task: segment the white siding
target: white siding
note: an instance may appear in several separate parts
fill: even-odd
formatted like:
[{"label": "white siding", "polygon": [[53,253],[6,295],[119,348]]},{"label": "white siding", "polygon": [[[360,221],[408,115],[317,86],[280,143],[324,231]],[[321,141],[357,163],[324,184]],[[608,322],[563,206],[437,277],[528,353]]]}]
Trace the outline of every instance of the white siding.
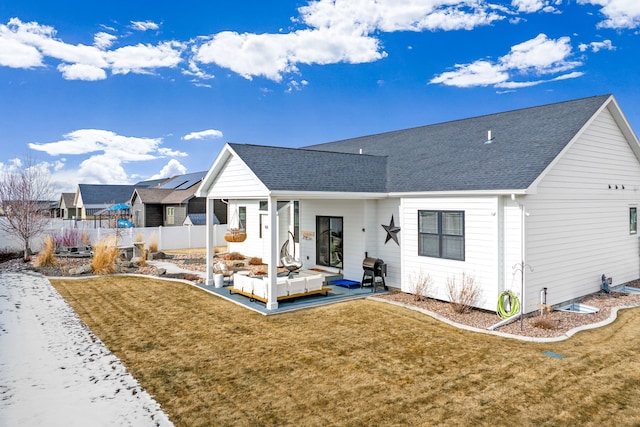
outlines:
[{"label": "white siding", "polygon": [[327,269],[327,267],[316,265],[316,216],[334,216],[343,218],[343,267],[341,271],[345,279],[360,281],[362,277],[362,261],[367,250],[365,246],[367,230],[367,222],[365,218],[365,206],[366,202],[357,200],[352,201],[318,200],[303,200],[300,204],[300,232],[314,232],[313,239],[300,239],[300,252],[303,256],[304,268],[310,268],[317,267]]},{"label": "white siding", "polygon": [[526,197],[526,208],[529,215],[526,219],[526,252],[527,262],[534,270],[527,274],[527,311],[535,310],[539,301],[539,293],[544,286],[548,288],[547,304],[556,304],[574,299],[589,293],[599,290],[601,273],[613,277],[614,286],[640,277],[639,266],[638,235],[629,233],[629,207],[638,205],[640,198],[640,164],[610,113],[605,109],[592,123],[544,177],[537,187],[537,194]]},{"label": "white siding", "polygon": [[370,255],[384,260],[387,265],[387,275],[385,279],[388,286],[400,288],[402,279],[401,272],[401,253],[400,246],[391,240],[385,243],[387,234],[382,225],[389,225],[392,214],[393,216],[395,225],[401,229],[397,236],[400,244],[405,235],[401,225],[400,210],[400,199],[386,199],[375,202],[378,208],[373,211],[375,213],[373,227],[370,227],[373,232],[366,235],[374,238],[368,247],[373,248],[368,250]]},{"label": "white siding", "polygon": [[254,197],[259,196],[266,197],[267,192],[264,186],[244,163],[235,157],[230,157],[229,161],[223,166],[221,171],[209,192],[208,196],[211,197],[224,199],[233,198]]},{"label": "white siding", "polygon": [[[403,255],[402,276],[402,291],[413,292],[415,286],[412,282],[420,274],[428,274],[432,280],[432,286],[429,295],[442,300],[448,300],[446,289],[448,278],[459,277],[463,273],[474,276],[481,289],[481,294],[477,302],[478,307],[486,309],[495,309],[496,299],[501,280],[499,257],[498,230],[499,226],[498,197],[465,197],[437,198],[405,198],[401,207],[401,242]],[[461,261],[427,257],[418,255],[418,210],[465,211],[465,260]]]},{"label": "white siding", "polygon": [[[521,275],[519,270],[522,260],[522,247],[521,243],[522,231],[522,212],[520,206],[509,198],[505,197],[503,211],[503,239],[504,244],[503,253],[504,265],[502,269],[504,276],[504,285],[497,291],[500,292],[507,290],[514,292],[520,297],[521,289]],[[496,304],[498,295],[495,294]]]}]

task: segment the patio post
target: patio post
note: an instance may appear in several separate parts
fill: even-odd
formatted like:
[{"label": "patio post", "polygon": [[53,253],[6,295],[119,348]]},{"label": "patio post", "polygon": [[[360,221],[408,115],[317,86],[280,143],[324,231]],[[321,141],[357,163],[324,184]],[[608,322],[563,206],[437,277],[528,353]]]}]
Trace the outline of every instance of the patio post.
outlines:
[{"label": "patio post", "polygon": [[214,206],[214,199],[207,197],[206,202],[206,285],[210,286],[214,284],[213,275],[213,261],[215,241],[214,238],[214,229],[215,227],[213,222]]},{"label": "patio post", "polygon": [[269,195],[268,204],[268,231],[267,236],[269,243],[268,276],[269,280],[268,287],[268,301],[265,307],[269,310],[273,310],[278,308],[277,297],[277,278],[278,252],[277,207],[277,198]]}]

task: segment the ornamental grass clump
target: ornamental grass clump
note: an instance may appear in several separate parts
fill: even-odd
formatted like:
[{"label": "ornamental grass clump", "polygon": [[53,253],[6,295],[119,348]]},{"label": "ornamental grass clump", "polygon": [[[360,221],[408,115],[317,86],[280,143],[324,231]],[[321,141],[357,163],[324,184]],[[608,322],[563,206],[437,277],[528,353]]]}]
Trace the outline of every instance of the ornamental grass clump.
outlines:
[{"label": "ornamental grass clump", "polygon": [[118,256],[118,250],[115,236],[108,236],[97,242],[94,247],[94,253],[91,264],[92,268],[94,274],[114,274],[117,270],[116,263],[116,259]]},{"label": "ornamental grass clump", "polygon": [[158,252],[158,237],[156,233],[152,233],[149,239],[148,251],[152,253]]},{"label": "ornamental grass clump", "polygon": [[147,265],[146,261],[147,259],[148,251],[144,243],[144,235],[140,233],[138,233],[135,237],[135,242],[140,244],[140,254],[138,266],[143,267]]},{"label": "ornamental grass clump", "polygon": [[38,267],[54,267],[59,264],[58,260],[55,255],[56,245],[53,238],[51,236],[47,236],[44,240],[43,248],[39,253],[35,261],[35,265]]}]

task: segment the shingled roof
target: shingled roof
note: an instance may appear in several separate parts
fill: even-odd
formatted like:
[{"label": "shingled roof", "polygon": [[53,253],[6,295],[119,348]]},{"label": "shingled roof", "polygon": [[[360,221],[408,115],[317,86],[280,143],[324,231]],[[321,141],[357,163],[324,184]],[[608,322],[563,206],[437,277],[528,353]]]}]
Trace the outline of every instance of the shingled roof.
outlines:
[{"label": "shingled roof", "polygon": [[581,131],[593,116],[612,99],[611,95],[598,96],[493,114],[298,148],[288,148],[240,144],[227,145],[271,191],[394,193],[526,190]]},{"label": "shingled roof", "polygon": [[[527,189],[608,99],[610,94],[460,120],[311,146],[305,148],[332,152],[357,153],[361,150],[366,154],[386,156],[387,161],[388,192],[450,191],[492,190],[509,189]],[[492,140],[488,142],[488,131],[491,131]]]},{"label": "shingled roof", "polygon": [[129,201],[135,187],[132,185],[116,185],[94,184],[78,184],[82,199],[83,205],[101,205],[108,204],[125,203]]},{"label": "shingled roof", "polygon": [[289,191],[368,192],[386,192],[386,157],[378,156],[338,153],[324,151],[240,144],[228,144],[270,190]]}]

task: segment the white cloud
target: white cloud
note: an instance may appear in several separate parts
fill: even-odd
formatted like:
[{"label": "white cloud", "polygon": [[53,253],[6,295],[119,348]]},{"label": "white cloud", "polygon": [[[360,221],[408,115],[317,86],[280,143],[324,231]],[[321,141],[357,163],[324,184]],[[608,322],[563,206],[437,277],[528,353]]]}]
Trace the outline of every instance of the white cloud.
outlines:
[{"label": "white cloud", "polygon": [[54,156],[67,154],[76,155],[101,152],[115,160],[122,161],[140,161],[154,159],[162,140],[161,138],[130,137],[119,135],[111,131],[94,129],[80,129],[65,135],[63,140],[49,143],[30,143],[29,148]]},{"label": "white cloud", "polygon": [[167,148],[159,148],[158,151],[159,154],[165,157],[184,157],[188,156],[188,154],[184,152]]},{"label": "white cloud", "polygon": [[472,63],[463,65],[457,64],[455,71],[445,72],[433,78],[430,83],[436,84],[440,83],[449,86],[463,87],[486,86],[508,81],[509,74],[499,66],[483,60],[479,60]]},{"label": "white cloud", "polygon": [[43,65],[44,58],[48,57],[61,61],[57,68],[67,80],[100,80],[106,78],[106,71],[111,70],[113,74],[140,73],[151,73],[157,68],[166,67],[173,68],[182,61],[181,56],[186,44],[170,41],[155,45],[141,44],[123,47],[113,50],[107,50],[115,38],[106,33],[98,33],[94,38],[94,46],[89,46],[81,44],[71,45],[56,38],[56,31],[51,27],[32,22],[23,22],[17,18],[11,18],[7,25],[0,24],[0,65],[9,66],[16,68],[30,68]]},{"label": "white cloud", "polygon": [[104,32],[100,32],[94,35],[94,45],[99,49],[106,49],[112,46],[114,41],[117,40],[117,36]]},{"label": "white cloud", "polygon": [[596,6],[601,6],[601,12],[607,18],[598,24],[598,27],[605,28],[614,28],[621,29],[626,28],[631,29],[640,27],[640,2],[637,0],[578,0],[578,4],[590,4]]},{"label": "white cloud", "polygon": [[213,129],[210,129],[201,131],[192,132],[182,137],[183,140],[194,140],[211,139],[220,138],[224,135],[221,131]]},{"label": "white cloud", "polygon": [[[34,22],[23,22],[16,18],[10,19],[7,25],[0,24],[0,66],[31,68],[45,66],[48,58],[59,61],[57,68],[65,79],[82,80],[105,80],[109,74],[154,74],[157,69],[182,67],[182,74],[192,77],[195,85],[209,87],[201,81],[215,77],[201,65],[213,64],[232,71],[250,80],[257,76],[278,82],[287,81],[288,90],[296,90],[296,84],[302,65],[321,65],[341,63],[359,64],[379,61],[388,55],[382,44],[380,34],[403,31],[443,31],[470,30],[508,19],[513,23],[521,22],[525,14],[545,12],[559,13],[563,0],[512,0],[503,4],[486,0],[310,0],[298,9],[298,17],[292,18],[294,29],[287,32],[257,34],[226,31],[206,36],[196,36],[190,41],[162,41],[157,44],[132,44],[113,49],[116,28],[101,26],[106,31],[95,33],[92,45],[69,44],[57,38],[55,28]],[[465,75],[458,78],[451,72],[438,76],[436,80],[470,82],[476,80],[490,84],[503,78],[503,70],[525,70],[532,73],[555,73],[569,70],[578,65],[567,60],[564,51],[567,47],[562,38],[541,44],[534,40],[517,47],[491,66],[499,68],[497,74],[481,62],[455,66],[457,70]],[[635,28],[640,26],[640,0],[577,0],[579,4],[598,6],[605,18],[599,27],[618,28]],[[159,31],[160,24],[148,21],[130,21],[129,27],[137,31]],[[607,45],[590,44],[580,47],[593,50],[610,49]],[[555,55],[557,62],[547,63],[544,54]],[[524,60],[530,63],[519,65]]]},{"label": "white cloud", "polygon": [[504,68],[517,70],[524,72],[531,70],[538,73],[547,74],[563,71],[582,65],[580,62],[567,60],[572,54],[572,49],[569,37],[561,37],[557,39],[550,39],[544,34],[540,34],[535,38],[512,47],[510,53],[500,58],[499,61]]},{"label": "white cloud", "polygon": [[17,40],[7,37],[3,33],[4,28],[0,25],[0,65],[15,68],[30,68],[43,66],[43,57],[39,51],[35,48],[24,44]]},{"label": "white cloud", "polygon": [[[46,164],[52,174],[52,178],[58,188],[66,188],[64,183],[102,183],[117,184],[130,182],[132,177],[128,175],[124,167],[127,162],[141,162],[166,157],[185,157],[186,153],[161,146],[162,138],[135,137],[119,135],[111,131],[96,129],[81,129],[66,134],[62,140],[46,143],[32,143],[28,146],[33,150],[44,152],[52,156],[72,155],[76,156],[89,155],[72,171],[66,166],[68,162],[65,158]],[[184,167],[177,161],[173,160],[167,165],[174,171]]]},{"label": "white cloud", "polygon": [[142,31],[153,30],[157,30],[159,29],[159,25],[151,21],[131,21],[131,28],[135,30]]},{"label": "white cloud", "polygon": [[182,60],[181,55],[185,47],[184,44],[176,42],[165,42],[155,46],[142,44],[119,48],[113,51],[106,52],[106,58],[114,74],[125,74],[132,72],[142,74],[149,73],[154,69],[163,67],[172,68],[177,66]]},{"label": "white cloud", "polygon": [[149,178],[151,180],[171,177],[177,175],[184,175],[188,169],[178,161],[172,158],[161,170],[160,172],[156,174]]},{"label": "white cloud", "polygon": [[473,0],[355,0],[338,2],[333,0],[319,0],[299,8],[300,20],[309,26],[316,29],[330,28],[343,32],[356,32],[361,35],[372,34],[377,30],[385,32],[406,31],[425,31],[470,29],[483,25],[487,25],[494,21],[504,19],[501,15],[495,12],[492,7],[483,1]]},{"label": "white cloud", "polygon": [[584,51],[590,50],[595,53],[601,50],[614,50],[617,48],[612,44],[611,40],[605,40],[601,42],[592,42],[587,44],[581,43],[578,47],[581,52],[586,52]]},{"label": "white cloud", "polygon": [[379,52],[379,41],[373,38],[338,32],[331,29],[303,30],[285,34],[258,34],[227,32],[218,33],[213,38],[198,49],[196,59],[203,63],[212,63],[231,70],[248,79],[258,75],[278,82],[282,80],[282,73],[298,73],[297,64],[328,64],[341,62],[356,63],[371,62],[387,55],[383,52]]},{"label": "white cloud", "polygon": [[80,64],[60,64],[57,68],[62,74],[64,79],[69,80],[79,80],[90,81],[103,80],[107,78],[106,72],[101,68],[90,65]]},{"label": "white cloud", "polygon": [[81,162],[77,172],[76,183],[92,183],[125,184],[129,183],[129,179],[120,159],[114,156],[104,154],[92,156]]},{"label": "white cloud", "polygon": [[[550,39],[544,34],[540,34],[535,38],[516,45],[511,48],[509,53],[501,57],[495,62],[484,60],[479,60],[469,64],[456,65],[454,71],[445,72],[433,78],[429,83],[461,87],[487,86],[492,85],[503,88],[519,88],[537,85],[544,82],[579,77],[584,73],[575,72],[565,73],[582,65],[581,61],[571,61],[572,51],[569,37],[561,37],[557,39]],[[550,74],[566,73],[562,75],[541,80],[537,77]],[[522,78],[525,77],[524,81],[514,81],[514,78]]]},{"label": "white cloud", "polygon": [[372,35],[378,32],[473,29],[478,26],[487,25],[505,18],[482,1],[474,0],[359,0],[337,2],[333,0],[319,0],[299,8],[300,18],[296,21],[309,27],[288,33],[266,34],[240,33],[229,31],[216,34],[196,49],[194,59],[205,64],[214,64],[231,70],[248,79],[258,76],[280,82],[285,73],[299,73],[299,65],[346,63],[358,64],[377,61],[388,55],[381,48],[380,40]]},{"label": "white cloud", "polygon": [[533,13],[541,11],[546,12],[555,12],[556,8],[553,6],[552,1],[548,0],[512,0],[511,4],[515,8],[517,12],[524,13]]}]

